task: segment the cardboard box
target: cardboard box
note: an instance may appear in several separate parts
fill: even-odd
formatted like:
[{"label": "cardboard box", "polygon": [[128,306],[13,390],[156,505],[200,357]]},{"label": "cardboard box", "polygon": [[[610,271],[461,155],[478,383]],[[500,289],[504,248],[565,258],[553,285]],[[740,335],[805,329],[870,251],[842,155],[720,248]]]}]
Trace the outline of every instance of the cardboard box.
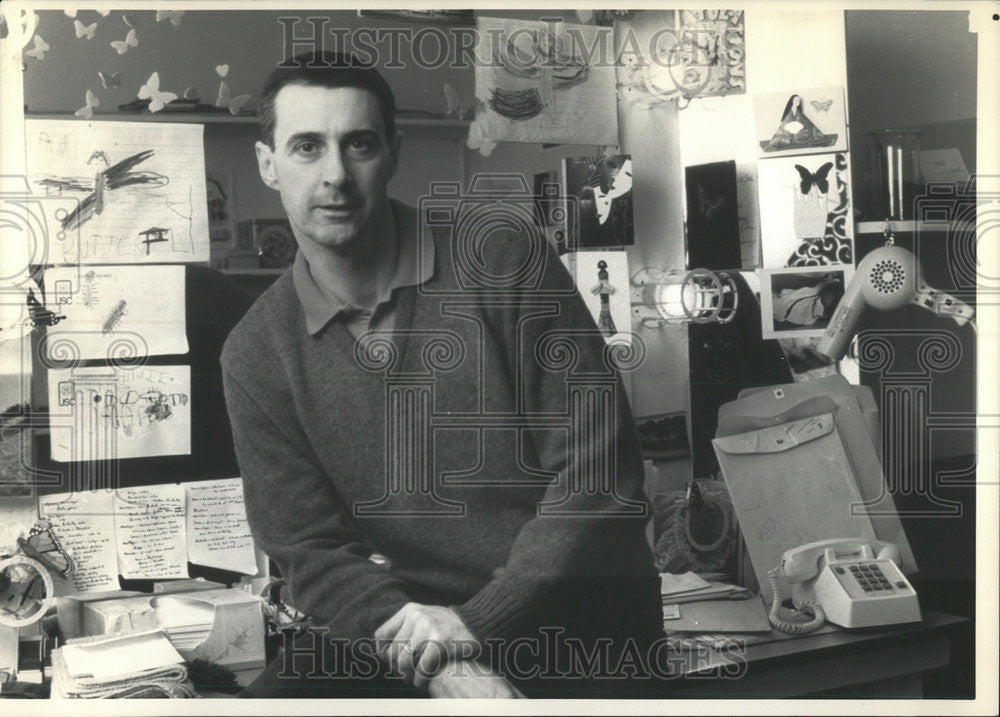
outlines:
[{"label": "cardboard box", "polygon": [[190,649],[176,648],[186,660],[205,659],[236,670],[263,666],[265,662],[263,606],[260,598],[236,589],[221,589],[181,593],[157,594],[82,603],[83,635],[139,632],[162,627],[158,618],[158,610],[172,609],[175,614],[179,606],[190,605],[193,620],[199,620],[206,609],[214,611],[211,629],[204,641]]}]

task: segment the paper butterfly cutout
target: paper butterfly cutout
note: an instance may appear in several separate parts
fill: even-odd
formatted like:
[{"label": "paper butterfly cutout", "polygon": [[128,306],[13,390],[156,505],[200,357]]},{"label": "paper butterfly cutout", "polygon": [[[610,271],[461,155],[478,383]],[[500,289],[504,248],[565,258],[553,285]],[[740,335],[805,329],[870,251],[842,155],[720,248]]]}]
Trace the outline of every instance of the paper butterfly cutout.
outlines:
[{"label": "paper butterfly cutout", "polygon": [[26,302],[30,318],[34,329],[40,326],[53,326],[66,317],[58,315],[42,306],[35,296],[33,290],[29,288]]},{"label": "paper butterfly cutout", "polygon": [[92,23],[88,26],[84,26],[83,23],[78,20],[74,20],[74,25],[76,36],[78,39],[86,37],[86,39],[90,40],[94,38],[94,34],[97,26],[96,22]]},{"label": "paper butterfly cutout", "polygon": [[225,78],[228,74],[230,68],[228,64],[221,65],[217,65],[215,68],[216,73],[221,77],[219,78]]},{"label": "paper butterfly cutout", "polygon": [[127,52],[129,47],[138,47],[138,42],[135,29],[131,29],[128,33],[124,41],[113,41],[109,44],[116,50],[119,55],[123,55]]},{"label": "paper butterfly cutout", "polygon": [[156,10],[156,22],[160,22],[167,19],[175,28],[181,24],[181,20],[184,14],[185,10]]},{"label": "paper butterfly cutout", "polygon": [[183,94],[183,98],[191,100],[197,100],[198,96],[197,91],[194,86],[188,86],[185,90]]},{"label": "paper butterfly cutout", "polygon": [[122,19],[125,24],[131,28],[133,28],[135,23],[136,17],[135,13],[123,13]]},{"label": "paper butterfly cutout", "polygon": [[156,112],[162,109],[168,103],[178,98],[177,95],[171,92],[161,92],[159,89],[160,80],[157,72],[153,72],[150,77],[144,85],[140,87],[138,94],[139,99],[150,99],[150,103],[149,108],[150,112]]},{"label": "paper butterfly cutout", "polygon": [[30,50],[24,52],[25,55],[39,60],[44,59],[46,52],[51,49],[49,44],[45,42],[41,36],[35,34],[34,39],[34,47]]},{"label": "paper butterfly cutout", "polygon": [[829,183],[827,177],[830,170],[833,166],[833,162],[827,162],[817,169],[815,173],[811,173],[808,169],[798,164],[794,165],[799,174],[801,179],[800,186],[802,194],[808,194],[812,186],[815,185],[820,193],[826,194],[829,190]]},{"label": "paper butterfly cutout", "polygon": [[819,112],[829,112],[833,102],[832,98],[825,101],[821,102],[814,100],[810,101],[811,105]]},{"label": "paper butterfly cutout", "polygon": [[75,18],[77,14],[77,10],[65,10],[63,11],[65,15],[71,18]]},{"label": "paper butterfly cutout", "polygon": [[468,136],[466,142],[466,146],[471,149],[477,149],[482,156],[490,156],[497,143],[496,141],[486,135],[481,124],[477,122],[470,123]]},{"label": "paper butterfly cutout", "polygon": [[103,17],[107,17],[110,13],[110,10],[104,9],[98,9],[94,11],[96,12]]},{"label": "paper butterfly cutout", "polygon": [[17,537],[18,552],[39,562],[52,572],[64,578],[73,572],[73,561],[64,549],[52,529],[50,522],[40,518],[30,530],[28,538]]},{"label": "paper butterfly cutout", "polygon": [[94,95],[92,91],[88,89],[86,92],[86,102],[85,106],[75,111],[74,115],[87,119],[91,119],[93,116],[93,108],[98,107],[100,103],[99,99]]},{"label": "paper butterfly cutout", "polygon": [[250,95],[246,94],[233,97],[231,89],[225,81],[220,82],[219,93],[215,103],[215,107],[223,107],[227,108],[231,115],[236,116],[238,115],[243,105],[250,99]]},{"label": "paper butterfly cutout", "polygon": [[99,71],[98,74],[104,88],[107,89],[116,88],[121,86],[121,72],[111,72],[107,73]]}]

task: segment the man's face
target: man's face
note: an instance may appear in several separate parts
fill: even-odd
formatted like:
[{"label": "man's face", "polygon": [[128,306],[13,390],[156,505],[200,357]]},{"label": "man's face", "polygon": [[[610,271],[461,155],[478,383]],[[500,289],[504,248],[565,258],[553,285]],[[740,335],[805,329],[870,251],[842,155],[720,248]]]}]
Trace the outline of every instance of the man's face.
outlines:
[{"label": "man's face", "polygon": [[338,250],[349,250],[368,240],[374,227],[388,212],[387,184],[395,172],[399,138],[387,138],[377,99],[368,91],[352,87],[331,88],[305,85],[287,85],[280,90],[275,99],[274,149],[258,141],[256,148],[261,177],[268,186],[278,191],[298,242],[307,253],[312,246]]}]

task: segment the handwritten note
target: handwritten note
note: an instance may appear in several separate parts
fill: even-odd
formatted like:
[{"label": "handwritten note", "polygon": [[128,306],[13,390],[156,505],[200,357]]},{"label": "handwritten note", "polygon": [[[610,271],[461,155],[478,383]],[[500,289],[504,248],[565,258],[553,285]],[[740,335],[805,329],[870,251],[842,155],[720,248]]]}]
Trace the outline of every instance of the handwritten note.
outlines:
[{"label": "handwritten note", "polygon": [[191,449],[190,366],[110,366],[67,369],[49,369],[48,376],[52,460],[57,461],[84,461],[189,454]]},{"label": "handwritten note", "polygon": [[67,120],[29,120],[25,122],[26,165],[29,181],[56,239],[47,246],[52,255],[47,263],[71,264],[201,262],[209,259],[209,239],[202,125],[137,122],[87,122]]},{"label": "handwritten note", "polygon": [[495,140],[530,142],[570,142],[575,144],[614,145],[618,143],[618,115],[614,64],[600,59],[614,53],[612,28],[562,23],[551,23],[478,17],[479,40],[475,73],[476,97],[483,103],[475,118],[485,137]]},{"label": "handwritten note", "polygon": [[236,571],[251,575],[257,572],[253,542],[247,521],[241,478],[234,478],[190,483],[185,485],[187,492],[187,510],[188,560],[195,564]]},{"label": "handwritten note", "polygon": [[113,359],[169,354],[183,354],[188,352],[185,321],[185,267],[175,266],[123,266],[57,267],[45,271],[46,305],[65,318],[57,325],[49,328],[45,342],[50,358],[56,359],[71,345],[80,359]]},{"label": "handwritten note", "polygon": [[185,504],[184,487],[177,483],[150,486],[118,489],[114,499],[115,530],[117,535],[118,562],[122,577],[129,579],[176,578],[188,577],[185,532]]},{"label": "handwritten note", "polygon": [[47,495],[39,497],[39,514],[51,521],[54,533],[58,536],[63,547],[73,560],[73,572],[70,578],[75,592],[92,592],[119,588],[115,535],[113,495],[105,491],[85,491]]}]

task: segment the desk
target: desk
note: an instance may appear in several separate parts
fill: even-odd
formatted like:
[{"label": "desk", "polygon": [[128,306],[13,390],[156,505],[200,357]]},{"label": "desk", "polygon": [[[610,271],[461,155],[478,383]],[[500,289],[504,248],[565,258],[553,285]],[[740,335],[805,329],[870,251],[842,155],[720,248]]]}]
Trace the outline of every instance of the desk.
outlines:
[{"label": "desk", "polygon": [[[923,696],[923,673],[948,665],[951,641],[969,621],[965,618],[924,610],[922,622],[892,627],[850,631],[840,630],[748,646],[743,655],[721,649],[690,653],[690,662],[678,667],[677,678],[663,681],[663,697],[676,699],[693,698],[742,699],[817,696],[837,698],[919,698]],[[236,672],[241,685],[248,685],[261,671],[257,669]],[[213,694],[204,696],[221,697],[225,695]]]},{"label": "desk", "polygon": [[924,610],[922,622],[892,627],[847,631],[843,630],[748,646],[743,657],[744,664],[737,672],[740,656],[731,652],[735,659],[715,650],[700,654],[681,670],[684,675],[665,687],[673,698],[704,697],[739,699],[813,696],[852,698],[918,698],[923,696],[923,673],[948,665],[950,641],[968,619]]}]

